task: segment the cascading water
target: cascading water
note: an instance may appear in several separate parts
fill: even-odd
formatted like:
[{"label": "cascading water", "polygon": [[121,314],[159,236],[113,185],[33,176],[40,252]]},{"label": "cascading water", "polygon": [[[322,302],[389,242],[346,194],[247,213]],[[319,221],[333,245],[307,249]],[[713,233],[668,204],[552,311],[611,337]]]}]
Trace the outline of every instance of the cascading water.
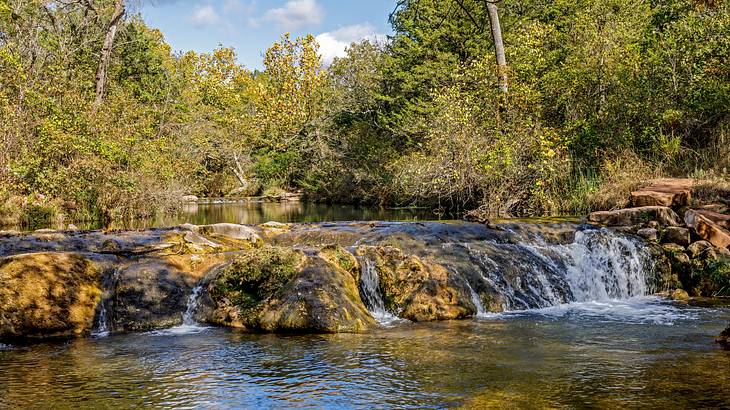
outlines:
[{"label": "cascading water", "polygon": [[99,307],[98,320],[94,331],[92,331],[92,336],[97,337],[105,337],[109,336],[110,332],[108,324],[108,315],[106,307],[106,300],[102,297]]},{"label": "cascading water", "polygon": [[199,300],[200,294],[203,288],[203,285],[197,285],[192,289],[191,293],[188,298],[186,309],[183,315],[183,326],[197,326],[194,316],[198,308],[199,304]]},{"label": "cascading water", "polygon": [[373,317],[376,321],[382,325],[390,325],[400,320],[398,317],[387,311],[380,289],[379,278],[375,264],[368,258],[362,258],[362,263],[361,290],[361,294],[364,302]]},{"label": "cascading water", "polygon": [[[647,272],[651,271],[652,259],[648,250],[639,240],[604,229],[577,230],[573,241],[569,243],[551,243],[538,236],[534,237],[522,235],[507,241],[488,240],[481,242],[444,244],[444,249],[451,260],[461,260],[459,267],[460,273],[476,288],[472,300],[478,292],[484,292],[506,311],[542,308],[575,302],[622,300],[649,294]],[[464,258],[468,258],[468,263],[463,263]]]},{"label": "cascading water", "polygon": [[476,317],[483,317],[487,316],[487,312],[482,303],[478,295],[474,290],[471,285],[467,282],[467,286],[469,291],[472,302],[475,306],[477,312]]}]

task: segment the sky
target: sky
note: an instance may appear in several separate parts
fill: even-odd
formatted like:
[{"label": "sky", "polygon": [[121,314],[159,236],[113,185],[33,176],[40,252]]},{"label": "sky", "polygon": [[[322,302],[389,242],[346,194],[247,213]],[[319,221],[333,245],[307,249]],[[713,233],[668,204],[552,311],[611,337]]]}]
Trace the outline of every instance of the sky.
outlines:
[{"label": "sky", "polygon": [[240,62],[250,69],[262,69],[262,55],[269,46],[279,39],[282,33],[289,32],[294,36],[309,34],[315,35],[320,45],[320,53],[325,64],[329,64],[335,56],[343,56],[346,45],[366,38],[384,42],[385,35],[392,33],[387,19],[395,5],[395,0],[148,0],[143,2],[140,11],[146,23],[150,26],[161,30],[169,44],[177,51],[209,52],[220,45],[235,48]]}]

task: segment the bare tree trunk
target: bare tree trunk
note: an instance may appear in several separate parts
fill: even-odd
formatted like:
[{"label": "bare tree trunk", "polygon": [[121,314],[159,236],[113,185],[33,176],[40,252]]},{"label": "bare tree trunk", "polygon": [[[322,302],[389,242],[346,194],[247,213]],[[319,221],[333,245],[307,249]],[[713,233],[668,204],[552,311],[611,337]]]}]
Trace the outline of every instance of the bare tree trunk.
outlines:
[{"label": "bare tree trunk", "polygon": [[115,4],[115,8],[108,26],[107,28],[96,75],[96,92],[95,105],[99,105],[103,100],[106,86],[107,72],[111,56],[112,50],[118,27],[125,13],[124,0],[117,0]]},{"label": "bare tree trunk", "polygon": [[236,178],[239,182],[241,186],[240,186],[244,191],[248,189],[250,183],[246,177],[246,173],[242,164],[240,158],[237,154],[233,154],[233,165],[232,170]]},{"label": "bare tree trunk", "polygon": [[485,0],[491,27],[498,69],[499,84],[500,90],[504,93],[508,93],[508,84],[507,65],[501,27],[499,18],[498,9],[496,5],[496,1]]}]

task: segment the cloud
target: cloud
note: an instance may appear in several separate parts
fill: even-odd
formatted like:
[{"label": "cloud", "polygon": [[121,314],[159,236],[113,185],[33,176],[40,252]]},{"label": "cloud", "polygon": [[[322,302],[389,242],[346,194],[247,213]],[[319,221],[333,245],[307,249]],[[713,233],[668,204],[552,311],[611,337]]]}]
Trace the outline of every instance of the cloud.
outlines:
[{"label": "cloud", "polygon": [[283,29],[290,30],[294,30],[302,27],[319,25],[324,17],[324,12],[316,0],[289,0],[283,7],[270,9],[264,14],[264,20],[273,22]]},{"label": "cloud", "polygon": [[345,57],[347,47],[356,42],[364,40],[379,43],[386,41],[386,36],[382,34],[378,34],[373,26],[369,24],[359,24],[341,28],[335,31],[322,33],[315,37],[320,46],[319,52],[325,65],[329,65],[336,57]]},{"label": "cloud", "polygon": [[215,26],[222,22],[221,18],[212,6],[209,5],[205,6],[197,6],[193,12],[188,18],[188,22],[197,27]]}]

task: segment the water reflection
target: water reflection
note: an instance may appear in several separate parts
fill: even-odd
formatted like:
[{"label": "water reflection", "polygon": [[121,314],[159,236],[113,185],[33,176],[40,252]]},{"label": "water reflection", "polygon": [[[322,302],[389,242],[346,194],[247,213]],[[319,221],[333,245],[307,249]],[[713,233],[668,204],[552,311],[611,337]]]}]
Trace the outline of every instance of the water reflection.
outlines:
[{"label": "water reflection", "polygon": [[67,407],[74,403],[89,407],[217,407],[434,408],[462,406],[476,408],[513,406],[534,408],[539,407],[599,408],[730,407],[730,355],[714,346],[711,339],[730,321],[730,309],[723,306],[710,309],[668,305],[662,308],[678,310],[674,324],[607,320],[588,315],[545,315],[538,312],[469,321],[403,325],[363,335],[329,335],[285,336],[250,334],[211,328],[196,334],[135,334],[18,348],[0,353],[0,407]]}]

